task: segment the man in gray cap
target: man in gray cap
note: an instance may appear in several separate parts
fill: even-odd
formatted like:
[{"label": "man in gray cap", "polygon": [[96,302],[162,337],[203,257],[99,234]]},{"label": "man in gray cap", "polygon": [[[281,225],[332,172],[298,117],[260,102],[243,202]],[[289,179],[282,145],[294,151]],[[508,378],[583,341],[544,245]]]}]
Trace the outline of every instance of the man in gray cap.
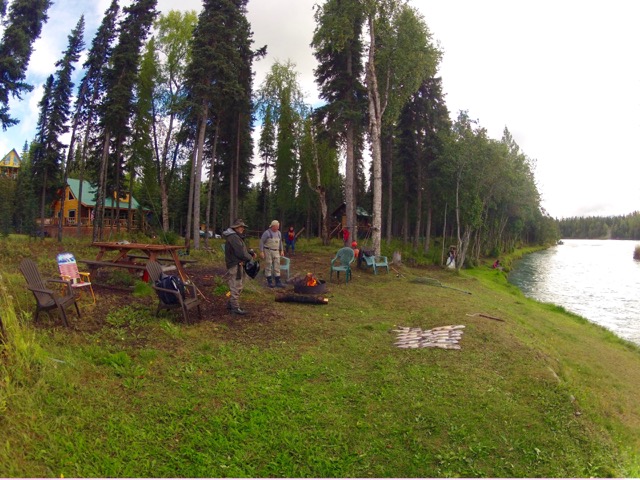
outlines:
[{"label": "man in gray cap", "polygon": [[243,289],[246,274],[244,268],[244,263],[253,260],[256,254],[248,251],[244,242],[244,232],[247,226],[242,219],[237,219],[228,229],[223,232],[223,237],[226,241],[225,246],[225,260],[227,271],[224,277],[228,284],[230,292],[230,298],[227,304],[227,308],[234,314],[243,315],[247,313],[247,311],[239,307],[239,297]]},{"label": "man in gray cap", "polygon": [[261,253],[261,258],[266,259],[265,274],[269,287],[274,287],[273,279],[276,288],[284,288],[280,278],[280,256],[284,256],[284,251],[281,233],[279,230],[279,220],[273,220],[270,225],[270,228],[263,233],[260,240],[259,249]]}]

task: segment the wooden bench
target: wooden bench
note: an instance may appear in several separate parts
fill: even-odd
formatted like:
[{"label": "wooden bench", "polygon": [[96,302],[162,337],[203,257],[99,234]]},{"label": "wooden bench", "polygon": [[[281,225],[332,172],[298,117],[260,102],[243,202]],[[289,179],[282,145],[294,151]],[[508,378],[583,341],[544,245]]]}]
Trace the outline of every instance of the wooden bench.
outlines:
[{"label": "wooden bench", "polygon": [[[143,271],[146,270],[146,265],[142,264],[129,263],[119,262],[101,261],[87,260],[79,260],[79,262],[82,262],[89,266],[92,271],[97,269],[101,267],[109,267],[122,268],[134,270],[139,270]],[[170,271],[178,269],[175,265],[165,265],[162,267],[163,271]]]},{"label": "wooden bench", "polygon": [[386,268],[388,274],[389,272],[388,260],[386,256],[374,256],[376,255],[371,256],[363,255],[362,258],[365,268],[372,268],[374,273],[377,274],[377,269],[382,267]]},{"label": "wooden bench", "polygon": [[[130,259],[136,259],[149,260],[149,257],[144,255],[139,255],[129,254],[126,256]],[[182,265],[189,264],[193,264],[197,263],[197,260],[191,259],[184,259],[180,258],[179,260]],[[160,258],[156,258],[157,263],[166,262],[173,263],[175,259],[167,257]]]}]

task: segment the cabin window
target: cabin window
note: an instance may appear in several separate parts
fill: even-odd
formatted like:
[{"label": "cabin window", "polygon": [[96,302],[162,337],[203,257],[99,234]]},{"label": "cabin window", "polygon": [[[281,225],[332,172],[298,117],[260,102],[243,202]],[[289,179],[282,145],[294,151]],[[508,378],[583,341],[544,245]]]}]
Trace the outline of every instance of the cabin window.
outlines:
[{"label": "cabin window", "polygon": [[74,198],[71,190],[69,190],[68,193],[68,200],[73,200]]}]

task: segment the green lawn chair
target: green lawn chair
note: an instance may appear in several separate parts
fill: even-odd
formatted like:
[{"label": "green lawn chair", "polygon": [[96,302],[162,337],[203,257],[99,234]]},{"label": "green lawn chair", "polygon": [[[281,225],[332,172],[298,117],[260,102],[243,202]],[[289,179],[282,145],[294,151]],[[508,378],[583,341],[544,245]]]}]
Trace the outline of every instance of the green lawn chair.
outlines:
[{"label": "green lawn chair", "polygon": [[332,275],[334,271],[336,272],[338,281],[340,272],[345,272],[345,283],[347,283],[351,277],[351,264],[354,262],[355,258],[354,250],[349,247],[344,247],[337,252],[335,257],[331,260],[330,279],[332,279]]}]

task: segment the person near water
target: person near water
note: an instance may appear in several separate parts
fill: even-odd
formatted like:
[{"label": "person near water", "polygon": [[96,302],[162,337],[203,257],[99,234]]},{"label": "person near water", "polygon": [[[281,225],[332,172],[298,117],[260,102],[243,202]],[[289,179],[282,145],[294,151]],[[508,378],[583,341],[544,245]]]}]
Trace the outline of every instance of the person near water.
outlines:
[{"label": "person near water", "polygon": [[265,274],[267,283],[270,288],[284,288],[280,278],[280,257],[284,255],[282,237],[281,233],[279,229],[280,224],[278,220],[273,220],[268,228],[262,235],[260,240],[259,247],[261,258],[266,259]]},{"label": "person near water", "polygon": [[225,240],[225,262],[227,270],[224,277],[229,287],[230,297],[227,304],[227,308],[232,313],[240,315],[244,315],[248,312],[239,306],[239,297],[244,287],[244,283],[247,277],[244,267],[245,262],[249,262],[255,258],[255,253],[249,251],[246,246],[244,240],[245,236],[244,233],[247,226],[242,219],[237,219],[233,223],[222,235]]},{"label": "person near water", "polygon": [[448,258],[446,262],[447,267],[452,269],[456,268],[456,248],[452,245],[449,250]]}]

